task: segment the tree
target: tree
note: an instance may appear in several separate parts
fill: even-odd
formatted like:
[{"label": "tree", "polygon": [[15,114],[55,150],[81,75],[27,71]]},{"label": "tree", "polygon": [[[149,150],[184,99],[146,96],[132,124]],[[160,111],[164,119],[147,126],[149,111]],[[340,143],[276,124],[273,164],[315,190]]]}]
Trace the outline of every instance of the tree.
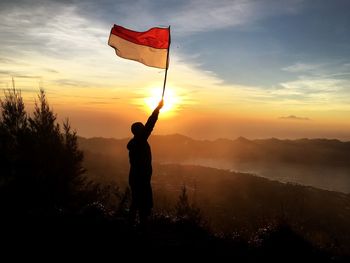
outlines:
[{"label": "tree", "polygon": [[175,215],[178,220],[188,222],[193,224],[198,225],[201,223],[202,219],[200,211],[201,210],[194,205],[195,204],[190,204],[189,200],[188,199],[187,190],[186,186],[182,186],[182,190],[177,203],[175,206]]},{"label": "tree", "polygon": [[25,106],[20,92],[14,88],[8,90],[4,92],[5,97],[4,101],[0,99],[1,110],[2,108],[1,117],[1,121],[0,126],[3,132],[5,132],[15,137],[19,133],[27,128],[27,114],[25,110]]},{"label": "tree", "polygon": [[14,210],[24,211],[32,213],[50,213],[60,211],[72,211],[82,202],[80,192],[83,188],[84,182],[84,170],[82,166],[83,154],[78,148],[76,132],[72,131],[68,119],[63,125],[63,131],[57,121],[57,117],[50,108],[44,91],[40,90],[35,106],[33,116],[29,118],[26,113],[21,93],[13,89],[5,92],[4,98],[1,102],[0,137],[1,177],[0,186],[2,195],[1,200],[6,200],[7,208]]},{"label": "tree", "polygon": [[4,91],[4,100],[0,99],[1,118],[0,119],[0,161],[1,173],[0,180],[1,198],[0,202],[1,206],[8,204],[8,199],[15,200],[17,195],[15,189],[25,168],[25,161],[26,157],[24,148],[26,143],[28,131],[28,119],[23,100],[20,92],[14,88]]}]

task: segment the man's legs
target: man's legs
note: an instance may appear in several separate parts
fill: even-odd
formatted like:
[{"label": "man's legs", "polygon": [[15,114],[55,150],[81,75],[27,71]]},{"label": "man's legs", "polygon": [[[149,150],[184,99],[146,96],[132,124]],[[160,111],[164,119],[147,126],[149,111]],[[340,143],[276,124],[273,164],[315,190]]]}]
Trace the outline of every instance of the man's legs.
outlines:
[{"label": "man's legs", "polygon": [[129,213],[129,222],[132,226],[133,225],[136,223],[136,219],[138,207],[138,192],[136,188],[135,187],[131,187],[131,192],[132,196],[130,208]]},{"label": "man's legs", "polygon": [[143,208],[139,210],[140,224],[141,227],[144,228],[148,226],[150,220],[151,212],[151,208]]}]

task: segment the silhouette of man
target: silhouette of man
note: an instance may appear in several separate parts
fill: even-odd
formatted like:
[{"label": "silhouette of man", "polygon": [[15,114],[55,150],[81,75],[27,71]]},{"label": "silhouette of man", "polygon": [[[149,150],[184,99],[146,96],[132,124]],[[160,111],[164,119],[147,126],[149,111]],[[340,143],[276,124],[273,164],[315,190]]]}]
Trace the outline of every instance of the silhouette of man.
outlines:
[{"label": "silhouette of man", "polygon": [[127,146],[129,153],[130,170],[129,175],[129,183],[132,194],[132,201],[130,209],[130,218],[133,223],[135,221],[137,212],[138,212],[141,226],[145,224],[150,216],[153,205],[153,200],[151,184],[152,168],[152,160],[151,149],[147,141],[158,119],[159,111],[163,106],[163,100],[161,100],[147,121],[145,125],[140,122],[132,123],[131,130],[134,136],[128,143]]}]

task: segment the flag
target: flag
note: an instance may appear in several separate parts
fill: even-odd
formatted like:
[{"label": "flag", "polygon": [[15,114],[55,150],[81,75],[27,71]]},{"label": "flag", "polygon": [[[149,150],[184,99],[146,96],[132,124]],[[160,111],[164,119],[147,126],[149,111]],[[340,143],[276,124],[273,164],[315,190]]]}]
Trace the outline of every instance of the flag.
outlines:
[{"label": "flag", "polygon": [[108,44],[115,49],[117,55],[123,58],[137,61],[149,66],[159,68],[166,69],[168,64],[168,51],[170,43],[170,28],[161,28],[155,27],[143,32],[137,32],[118,25],[114,25],[109,36]]}]

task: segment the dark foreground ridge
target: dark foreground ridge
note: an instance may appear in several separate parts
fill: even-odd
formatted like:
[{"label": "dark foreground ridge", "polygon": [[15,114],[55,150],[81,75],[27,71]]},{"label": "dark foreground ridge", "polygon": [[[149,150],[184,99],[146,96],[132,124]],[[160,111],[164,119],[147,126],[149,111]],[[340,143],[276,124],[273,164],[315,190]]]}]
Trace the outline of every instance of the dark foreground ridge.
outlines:
[{"label": "dark foreground ridge", "polygon": [[43,252],[62,257],[66,255],[85,257],[92,255],[116,260],[127,257],[131,259],[140,257],[158,259],[164,258],[171,259],[184,259],[189,257],[201,259],[210,258],[219,260],[229,259],[247,262],[260,262],[264,260],[271,262],[344,262],[349,259],[333,256],[314,247],[302,237],[297,234],[287,225],[282,224],[261,229],[251,240],[244,240],[237,236],[217,236],[212,234],[205,228],[190,221],[180,220],[164,216],[154,216],[149,225],[143,228],[129,224],[125,217],[105,217],[95,211],[89,215],[69,216],[33,217],[24,219],[3,219],[2,225],[4,230],[2,238],[7,243],[2,247],[5,252],[7,248],[16,248],[17,252],[26,249],[31,250],[31,255],[40,256]]}]

